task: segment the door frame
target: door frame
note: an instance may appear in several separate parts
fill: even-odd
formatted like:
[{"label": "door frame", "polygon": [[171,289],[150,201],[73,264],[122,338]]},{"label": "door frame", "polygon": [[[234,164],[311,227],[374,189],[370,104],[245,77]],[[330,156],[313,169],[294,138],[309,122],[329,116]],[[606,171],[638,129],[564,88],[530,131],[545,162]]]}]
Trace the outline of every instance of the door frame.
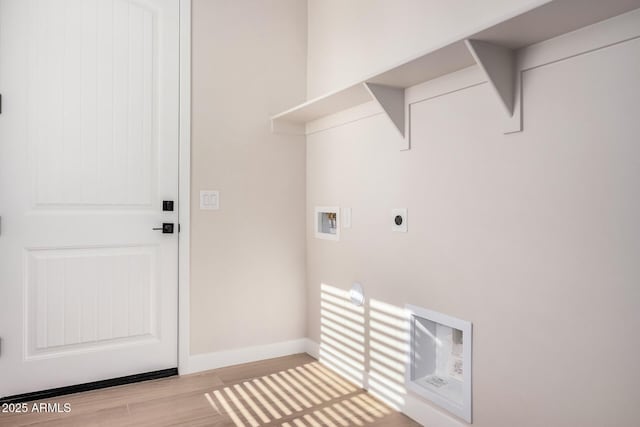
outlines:
[{"label": "door frame", "polygon": [[191,0],[179,0],[179,124],[179,183],[178,206],[179,212],[178,257],[178,370],[181,375],[189,372],[188,364],[190,352],[190,210],[191,128]]}]

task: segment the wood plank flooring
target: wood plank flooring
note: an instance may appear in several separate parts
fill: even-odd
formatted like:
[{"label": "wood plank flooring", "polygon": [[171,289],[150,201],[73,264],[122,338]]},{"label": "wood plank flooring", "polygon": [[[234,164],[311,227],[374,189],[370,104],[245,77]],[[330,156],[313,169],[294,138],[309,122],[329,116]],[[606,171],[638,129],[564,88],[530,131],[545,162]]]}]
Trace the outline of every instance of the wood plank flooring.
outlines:
[{"label": "wood plank flooring", "polygon": [[411,427],[419,425],[402,414],[395,411],[371,396],[365,391],[344,380],[306,354],[290,356],[214,370],[192,375],[168,378],[47,399],[45,403],[71,404],[71,413],[42,413],[12,414],[0,413],[0,426],[208,426],[241,427],[276,426],[289,427],[347,427],[351,426],[374,427]]}]

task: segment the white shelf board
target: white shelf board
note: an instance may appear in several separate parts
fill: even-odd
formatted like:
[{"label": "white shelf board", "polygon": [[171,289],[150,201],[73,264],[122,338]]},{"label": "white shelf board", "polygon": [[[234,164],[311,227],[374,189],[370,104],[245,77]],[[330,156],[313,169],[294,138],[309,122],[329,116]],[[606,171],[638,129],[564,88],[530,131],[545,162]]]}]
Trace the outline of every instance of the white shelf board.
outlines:
[{"label": "white shelf board", "polygon": [[[296,130],[296,127],[291,125],[302,125],[307,122],[372,100],[369,93],[361,82],[351,86],[335,92],[313,99],[272,117],[272,130],[277,131],[281,128],[291,129]],[[300,129],[303,134],[305,129]]]},{"label": "white shelf board", "polygon": [[513,49],[517,49],[550,39],[595,23],[630,11],[640,7],[640,0],[604,0],[600,1],[570,0],[555,0],[516,16],[467,37],[492,43]]},{"label": "white shelf board", "polygon": [[437,48],[390,69],[372,76],[364,80],[367,82],[385,85],[395,87],[406,88],[441,76],[467,67],[474,64],[474,60],[468,51],[462,40]]},{"label": "white shelf board", "polygon": [[272,130],[277,131],[293,131],[304,134],[304,123],[374,100],[363,83],[372,83],[399,88],[406,88],[467,67],[477,63],[465,45],[465,40],[469,39],[485,41],[509,49],[514,50],[546,40],[635,9],[640,8],[640,0],[608,0],[604,1],[560,0],[549,1],[541,0],[537,7],[513,16],[508,16],[494,24],[461,36],[437,46],[432,46],[422,53],[399,64],[366,77],[346,87],[308,101],[272,117]]}]

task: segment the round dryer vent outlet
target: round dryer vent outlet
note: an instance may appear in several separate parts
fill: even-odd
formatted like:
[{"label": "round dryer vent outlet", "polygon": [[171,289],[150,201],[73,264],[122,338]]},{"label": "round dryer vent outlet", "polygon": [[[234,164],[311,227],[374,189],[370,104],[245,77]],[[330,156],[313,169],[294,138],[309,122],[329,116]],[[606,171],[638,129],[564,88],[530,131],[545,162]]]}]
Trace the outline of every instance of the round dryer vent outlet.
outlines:
[{"label": "round dryer vent outlet", "polygon": [[350,299],[352,303],[353,304],[357,306],[361,306],[364,304],[364,300],[365,300],[363,288],[361,284],[356,282],[353,284],[349,293]]}]

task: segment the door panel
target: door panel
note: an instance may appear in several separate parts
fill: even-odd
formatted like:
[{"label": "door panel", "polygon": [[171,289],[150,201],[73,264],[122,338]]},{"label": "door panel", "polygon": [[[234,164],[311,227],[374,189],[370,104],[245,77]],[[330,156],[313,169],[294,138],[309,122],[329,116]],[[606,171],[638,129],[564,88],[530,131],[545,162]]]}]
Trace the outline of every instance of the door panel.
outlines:
[{"label": "door panel", "polygon": [[36,207],[52,205],[70,207],[98,205],[125,206],[131,205],[151,207],[155,169],[153,136],[154,112],[153,80],[154,76],[153,15],[149,8],[122,0],[34,1],[31,6],[27,88],[28,98],[27,126],[31,131],[28,136],[31,152],[32,178],[35,182],[33,200]]},{"label": "door panel", "polygon": [[165,222],[177,223],[177,212],[162,212],[162,200],[178,200],[178,109],[179,31],[178,0],[0,0],[0,91],[3,95],[3,111],[0,115],[0,301],[0,397],[149,371],[177,367],[177,287],[178,235],[151,230]]},{"label": "door panel", "polygon": [[27,251],[26,337],[27,343],[26,360],[45,355],[59,355],[85,349],[158,339],[156,320],[158,316],[157,290],[158,282],[155,273],[157,266],[157,247],[134,247],[130,248],[91,248],[32,250]]}]

